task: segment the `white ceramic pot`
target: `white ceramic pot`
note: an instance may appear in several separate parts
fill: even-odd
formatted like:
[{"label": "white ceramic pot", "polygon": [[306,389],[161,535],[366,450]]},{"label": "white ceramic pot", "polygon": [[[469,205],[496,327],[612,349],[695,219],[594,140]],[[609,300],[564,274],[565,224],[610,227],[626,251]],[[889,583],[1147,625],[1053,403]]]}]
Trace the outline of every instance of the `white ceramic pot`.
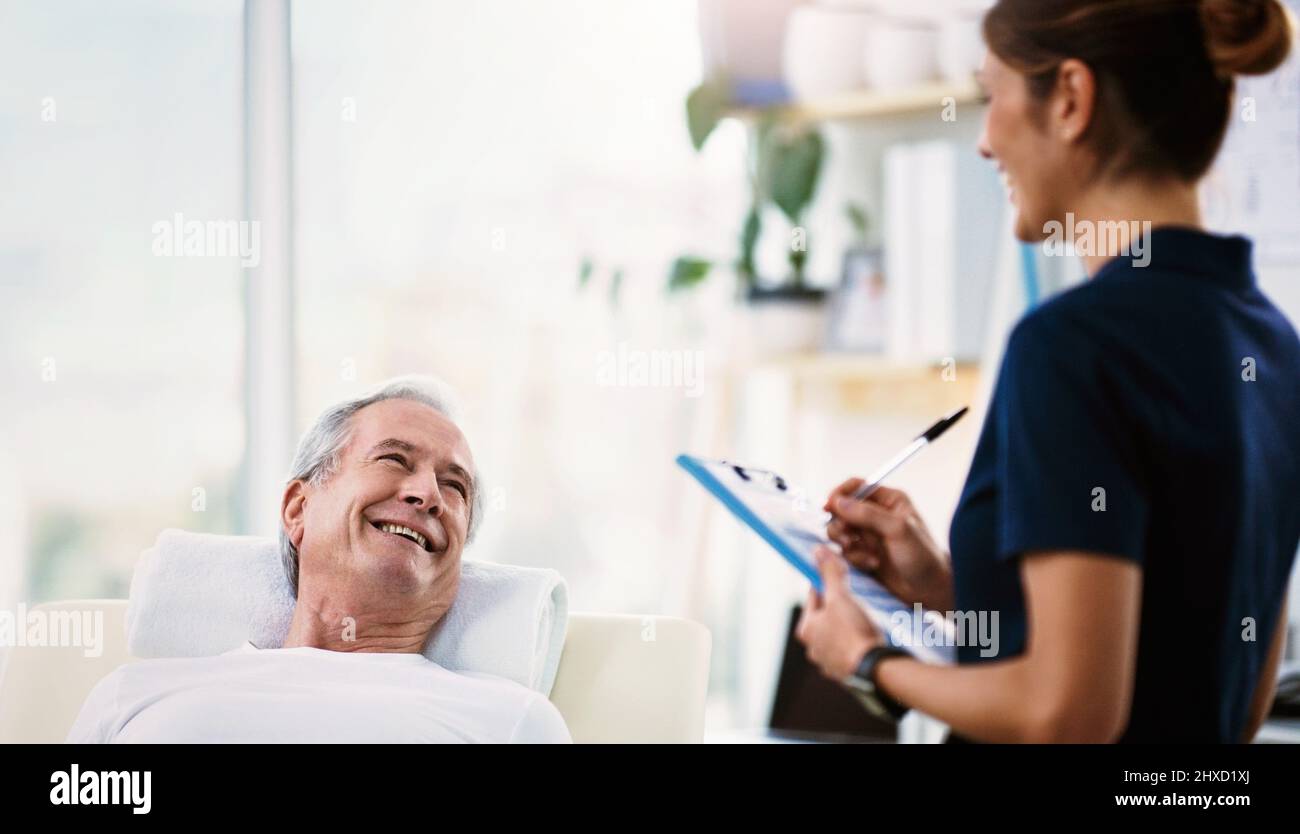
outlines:
[{"label": "white ceramic pot", "polygon": [[888,91],[902,89],[937,80],[939,73],[937,59],[939,44],[939,31],[937,25],[928,20],[888,17],[875,18],[868,30],[862,55],[863,72],[868,86],[875,90]]},{"label": "white ceramic pot", "polygon": [[938,60],[940,73],[946,81],[955,84],[970,84],[975,73],[979,68],[986,50],[982,34],[982,17],[968,14],[948,18],[942,25],[939,38]]},{"label": "white ceramic pot", "polygon": [[791,299],[767,298],[759,301],[747,301],[739,310],[739,337],[733,346],[739,356],[749,359],[771,359],[809,354],[821,349],[825,341],[827,317],[826,299]]},{"label": "white ceramic pot", "polygon": [[706,76],[711,77],[724,75],[734,81],[777,81],[781,76],[780,56],[788,17],[800,0],[699,0],[698,11],[703,63]]},{"label": "white ceramic pot", "polygon": [[865,87],[861,57],[868,30],[873,20],[872,13],[868,9],[849,7],[827,7],[811,5],[796,8],[788,18],[783,51],[783,75],[786,85],[796,99],[805,100],[828,96]]}]

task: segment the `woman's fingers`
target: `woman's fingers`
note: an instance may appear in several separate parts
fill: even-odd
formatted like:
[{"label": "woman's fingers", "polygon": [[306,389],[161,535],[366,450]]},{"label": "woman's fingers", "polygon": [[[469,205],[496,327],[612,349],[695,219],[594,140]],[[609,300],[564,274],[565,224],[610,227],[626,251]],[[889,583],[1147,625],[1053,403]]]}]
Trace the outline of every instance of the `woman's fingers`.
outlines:
[{"label": "woman's fingers", "polygon": [[877,534],[871,531],[851,525],[840,519],[834,518],[827,524],[826,533],[828,538],[840,546],[845,553],[855,550],[864,550],[873,555],[877,555],[883,548],[883,542]]},{"label": "woman's fingers", "polygon": [[840,522],[833,531],[828,526],[828,537],[840,546],[843,557],[851,564],[861,570],[871,571],[876,569],[884,555],[883,541],[873,533],[844,525]]},{"label": "woman's fingers", "polygon": [[884,544],[878,537],[871,533],[867,533],[850,531],[846,533],[829,537],[834,543],[838,544],[843,555],[856,564],[856,554],[864,554],[864,558],[878,559],[884,555]]},{"label": "woman's fingers", "polygon": [[844,550],[842,554],[846,561],[859,570],[870,572],[877,570],[880,566],[881,558],[879,552],[863,547]]},{"label": "woman's fingers", "polygon": [[910,507],[910,500],[904,491],[880,485],[872,494],[869,499],[891,510]]},{"label": "woman's fingers", "polygon": [[832,504],[837,497],[852,495],[865,481],[860,478],[854,477],[845,481],[835,488],[828,497],[824,510],[832,511]]},{"label": "woman's fingers", "polygon": [[905,529],[905,519],[899,514],[890,510],[873,500],[855,501],[850,498],[840,497],[832,503],[831,512],[840,520],[851,526],[860,528],[873,533],[886,540],[899,536]]},{"label": "woman's fingers", "polygon": [[[877,486],[866,500],[875,502],[891,509],[910,507],[910,500],[904,491],[885,486]],[[834,506],[836,498],[852,496],[865,482],[862,478],[855,477],[846,480],[832,491],[824,507],[826,511],[835,512]]]},{"label": "woman's fingers", "polygon": [[850,545],[854,542],[863,539],[878,541],[880,538],[874,530],[852,523],[841,516],[833,515],[831,519],[826,525],[826,536],[842,546]]},{"label": "woman's fingers", "polygon": [[861,531],[847,524],[838,518],[834,518],[827,526],[826,530],[828,538],[844,546],[853,542],[860,538]]}]

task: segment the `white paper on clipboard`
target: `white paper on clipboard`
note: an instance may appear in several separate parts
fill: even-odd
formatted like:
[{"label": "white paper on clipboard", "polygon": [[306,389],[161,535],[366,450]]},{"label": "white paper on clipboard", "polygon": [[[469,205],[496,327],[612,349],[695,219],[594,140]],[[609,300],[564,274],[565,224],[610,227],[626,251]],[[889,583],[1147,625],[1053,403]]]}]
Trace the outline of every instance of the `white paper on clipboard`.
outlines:
[{"label": "white paper on clipboard", "polygon": [[[816,546],[825,545],[838,552],[840,548],[825,535],[830,515],[801,498],[805,493],[791,486],[778,474],[725,461],[708,460],[681,454],[676,461],[727,507],[738,518],[753,530],[807,578],[820,592],[822,585],[814,555]],[[925,663],[948,664],[955,662],[955,630],[951,621],[938,612],[923,611],[918,621],[916,608],[903,602],[868,575],[849,566],[849,589],[868,616],[890,643],[906,650]]]}]

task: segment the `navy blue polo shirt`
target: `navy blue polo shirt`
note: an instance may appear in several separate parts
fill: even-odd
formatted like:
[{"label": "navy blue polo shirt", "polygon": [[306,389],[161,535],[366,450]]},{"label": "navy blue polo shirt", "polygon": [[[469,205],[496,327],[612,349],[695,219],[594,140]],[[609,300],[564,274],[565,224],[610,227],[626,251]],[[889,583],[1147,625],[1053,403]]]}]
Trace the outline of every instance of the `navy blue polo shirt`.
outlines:
[{"label": "navy blue polo shirt", "polygon": [[[1086,551],[1134,562],[1144,573],[1134,699],[1123,741],[1239,741],[1277,623],[1300,536],[1300,342],[1293,327],[1255,284],[1249,240],[1172,227],[1155,229],[1147,238],[1151,261],[1139,268],[1129,256],[1112,259],[1091,279],[1054,297],[1019,321],[1009,339],[990,408],[950,531],[956,606],[961,611],[998,610],[1001,649],[995,658],[981,658],[978,646],[958,647],[961,664],[1001,659],[1024,652],[1027,624],[1019,561],[1035,551]],[[1254,621],[1254,642],[1244,639],[1246,617]]]}]

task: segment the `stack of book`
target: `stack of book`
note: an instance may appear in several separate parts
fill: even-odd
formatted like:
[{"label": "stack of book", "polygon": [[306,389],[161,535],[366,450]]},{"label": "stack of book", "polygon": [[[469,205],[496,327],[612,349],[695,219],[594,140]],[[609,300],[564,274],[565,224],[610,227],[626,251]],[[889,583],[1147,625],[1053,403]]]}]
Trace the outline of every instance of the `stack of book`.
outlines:
[{"label": "stack of book", "polygon": [[974,148],[950,142],[932,141],[894,144],[884,155],[884,251],[888,315],[886,353],[895,360],[909,362],[977,361],[983,346],[1006,199],[994,165],[980,157]]}]

